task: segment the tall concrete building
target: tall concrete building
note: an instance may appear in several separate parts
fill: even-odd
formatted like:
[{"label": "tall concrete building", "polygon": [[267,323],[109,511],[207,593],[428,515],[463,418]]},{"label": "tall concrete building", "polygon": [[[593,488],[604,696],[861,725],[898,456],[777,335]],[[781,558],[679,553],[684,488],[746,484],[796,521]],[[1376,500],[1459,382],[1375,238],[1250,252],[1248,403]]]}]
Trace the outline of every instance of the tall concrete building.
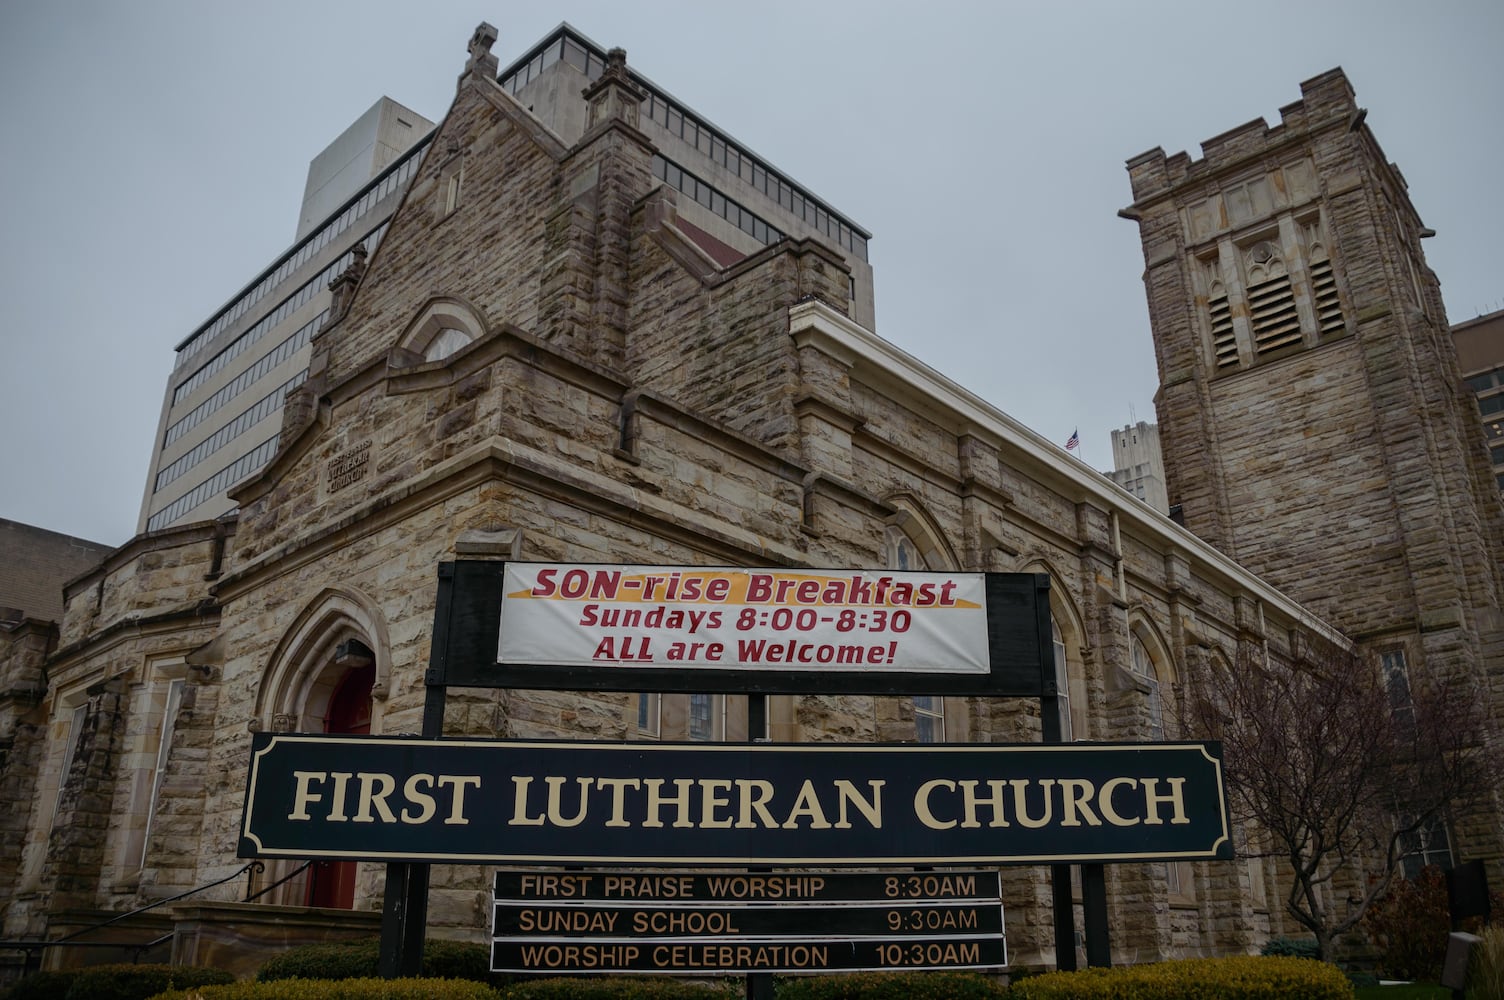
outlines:
[{"label": "tall concrete building", "polygon": [[[1421,239],[1430,235],[1410,201],[1403,175],[1385,157],[1343,72],[1334,69],[1302,84],[1302,99],[1282,109],[1278,126],[1255,120],[1202,143],[1202,159],[1154,149],[1127,162],[1135,202],[1121,214],[1139,223],[1146,265],[1145,280],[1160,382],[1156,400],[1171,504],[1181,505],[1185,526],[1341,627],[1376,654],[1397,698],[1423,676],[1451,678],[1504,711],[1503,510],[1479,439],[1477,409],[1464,384],[1436,278],[1425,262]],[[1504,882],[1504,805],[1496,788],[1491,808],[1458,821],[1454,839],[1461,857],[1491,859],[1493,876]]]},{"label": "tall concrete building", "polygon": [[1114,469],[1107,476],[1160,513],[1169,514],[1169,505],[1165,482],[1164,466],[1157,425],[1141,420],[1111,433]]},{"label": "tall concrete building", "polygon": [[1499,310],[1456,325],[1451,330],[1462,373],[1468,388],[1475,396],[1488,453],[1488,462],[1500,491],[1504,494],[1504,310]]},{"label": "tall concrete building", "polygon": [[277,449],[285,396],[305,379],[311,341],[328,317],[331,301],[330,282],[351,263],[356,247],[373,252],[422,157],[433,122],[384,97],[311,161],[294,243],[179,345],[166,387],[136,531],[140,532],[214,518],[234,509],[226,494],[230,486],[265,466]]}]

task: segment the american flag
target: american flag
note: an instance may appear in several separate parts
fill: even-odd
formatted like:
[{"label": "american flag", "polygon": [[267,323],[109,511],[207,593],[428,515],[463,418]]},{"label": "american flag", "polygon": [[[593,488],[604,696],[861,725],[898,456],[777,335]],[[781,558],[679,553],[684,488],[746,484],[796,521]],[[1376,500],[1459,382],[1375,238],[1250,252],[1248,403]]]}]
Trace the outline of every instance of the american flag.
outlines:
[{"label": "american flag", "polygon": [[1078,430],[1073,430],[1073,432],[1065,444],[1065,449],[1069,451],[1074,450],[1079,447],[1080,443]]}]

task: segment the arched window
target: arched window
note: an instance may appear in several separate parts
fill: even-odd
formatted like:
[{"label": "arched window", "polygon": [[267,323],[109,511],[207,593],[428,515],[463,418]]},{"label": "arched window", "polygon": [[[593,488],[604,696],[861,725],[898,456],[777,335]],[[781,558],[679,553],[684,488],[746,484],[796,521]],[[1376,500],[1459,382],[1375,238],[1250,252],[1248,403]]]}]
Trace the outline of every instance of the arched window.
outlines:
[{"label": "arched window", "polygon": [[1067,649],[1058,621],[1052,619],[1051,626],[1053,656],[1058,693],[1058,702],[1060,710],[1061,732],[1062,740],[1068,742],[1075,739],[1075,729],[1072,715],[1072,711]]},{"label": "arched window", "polygon": [[1086,631],[1067,587],[1061,582],[1064,578],[1044,559],[1033,559],[1018,567],[1019,572],[1043,574],[1050,577],[1049,596],[1052,653],[1057,689],[1057,703],[1060,710],[1061,738],[1065,741],[1089,739],[1087,684],[1085,670]]},{"label": "arched window", "polygon": [[453,327],[447,327],[440,330],[438,334],[429,342],[423,353],[425,362],[441,361],[472,342],[473,338],[466,332]]},{"label": "arched window", "polygon": [[[890,498],[897,512],[884,529],[881,554],[883,565],[888,569],[907,572],[955,568],[956,563],[933,521],[923,512],[916,500],[906,496]],[[921,743],[943,742],[948,738],[964,738],[963,734],[947,733],[956,726],[947,726],[947,708],[959,708],[959,701],[935,695],[914,695],[911,700],[913,711],[915,740]]]},{"label": "arched window", "polygon": [[915,541],[896,525],[889,525],[884,531],[884,541],[883,562],[887,568],[901,571],[922,570],[929,568],[923,555]]},{"label": "arched window", "polygon": [[1150,721],[1150,739],[1161,740],[1165,738],[1164,711],[1159,670],[1143,638],[1136,631],[1132,638],[1132,673],[1148,687],[1148,702]]},{"label": "arched window", "polygon": [[484,318],[478,310],[462,300],[451,297],[436,297],[428,302],[398,339],[400,364],[414,364],[419,357],[425,363],[443,361],[480,338],[487,328]]}]

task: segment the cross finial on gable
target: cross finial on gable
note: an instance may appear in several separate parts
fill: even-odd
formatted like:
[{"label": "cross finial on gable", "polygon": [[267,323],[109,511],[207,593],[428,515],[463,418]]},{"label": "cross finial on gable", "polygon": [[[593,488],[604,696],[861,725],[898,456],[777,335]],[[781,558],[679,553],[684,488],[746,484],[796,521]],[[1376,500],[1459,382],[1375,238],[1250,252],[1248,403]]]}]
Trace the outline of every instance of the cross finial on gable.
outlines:
[{"label": "cross finial on gable", "polygon": [[465,65],[466,73],[478,72],[494,79],[498,71],[498,60],[490,51],[497,39],[498,33],[495,27],[486,22],[482,22],[476,28],[468,45],[470,57]]}]

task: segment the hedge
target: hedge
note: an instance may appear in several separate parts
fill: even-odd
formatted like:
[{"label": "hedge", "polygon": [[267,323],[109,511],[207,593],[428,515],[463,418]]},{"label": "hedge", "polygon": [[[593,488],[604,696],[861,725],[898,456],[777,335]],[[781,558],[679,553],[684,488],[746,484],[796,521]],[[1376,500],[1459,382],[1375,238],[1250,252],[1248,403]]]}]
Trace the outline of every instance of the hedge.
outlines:
[{"label": "hedge", "polygon": [[1353,1000],[1355,994],[1351,983],[1336,966],[1309,959],[1274,956],[1242,956],[1229,958],[1185,960],[1109,969],[1094,968],[1076,972],[1054,972],[1025,979],[1014,985],[1008,996],[1022,1000],[1217,1000],[1268,1000],[1285,997],[1299,997],[1303,1000]]},{"label": "hedge", "polygon": [[727,1000],[745,995],[739,991],[732,991],[729,982],[722,987],[712,987],[663,977],[591,977],[549,978],[516,983],[502,991],[503,1000]]},{"label": "hedge", "polygon": [[962,972],[916,972],[894,973],[870,972],[839,975],[792,978],[780,981],[776,993],[777,1000],[996,1000],[1010,995],[1006,987],[982,975]]},{"label": "hedge", "polygon": [[[270,959],[259,968],[255,979],[265,982],[294,978],[333,980],[359,978],[377,978],[380,973],[380,940],[363,938],[348,941],[319,943],[296,947]],[[462,979],[497,985],[507,978],[490,973],[490,952],[484,945],[440,939],[425,940],[421,977]]]},{"label": "hedge", "polygon": [[165,990],[177,987],[190,988],[205,984],[232,983],[236,977],[222,970],[200,967],[150,963],[142,964],[119,963],[90,966],[62,972],[36,973],[17,982],[4,994],[5,1000],[145,1000]]},{"label": "hedge", "polygon": [[383,979],[376,978],[319,979],[293,978],[267,982],[251,981],[162,993],[153,1000],[500,1000],[500,993],[488,985],[468,980],[432,978]]},{"label": "hedge", "polygon": [[29,974],[14,983],[4,992],[0,994],[0,1000],[65,1000],[75,975],[74,971],[37,971]]}]

